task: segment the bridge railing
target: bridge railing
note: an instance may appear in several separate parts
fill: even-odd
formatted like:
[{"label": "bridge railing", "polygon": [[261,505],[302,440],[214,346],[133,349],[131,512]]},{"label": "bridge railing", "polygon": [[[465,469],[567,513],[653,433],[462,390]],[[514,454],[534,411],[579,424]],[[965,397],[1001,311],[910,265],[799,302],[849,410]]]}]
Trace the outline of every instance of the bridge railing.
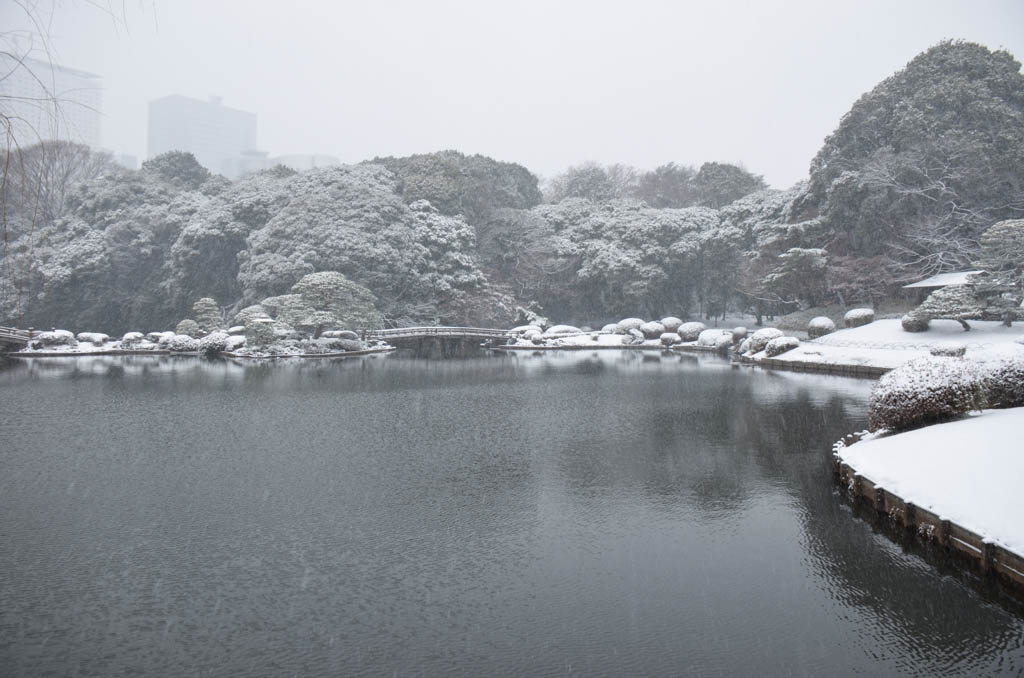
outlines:
[{"label": "bridge railing", "polygon": [[469,337],[490,338],[504,338],[510,335],[507,330],[488,328],[433,326],[427,327],[408,327],[368,331],[364,334],[368,338],[382,339],[427,336]]},{"label": "bridge railing", "polygon": [[3,341],[7,343],[27,343],[32,338],[33,334],[31,332],[14,328],[6,327],[0,327],[0,341]]}]

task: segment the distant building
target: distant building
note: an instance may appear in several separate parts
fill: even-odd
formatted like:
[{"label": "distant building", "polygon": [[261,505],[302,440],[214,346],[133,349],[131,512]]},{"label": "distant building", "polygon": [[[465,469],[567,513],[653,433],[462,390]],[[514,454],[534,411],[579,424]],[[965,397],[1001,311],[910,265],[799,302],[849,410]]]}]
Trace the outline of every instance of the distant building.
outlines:
[{"label": "distant building", "polygon": [[257,151],[257,114],[223,106],[220,97],[210,97],[209,102],[178,95],[172,95],[149,102],[148,157],[175,150],[191,152],[201,164],[211,171],[233,178],[258,167],[267,154]]},{"label": "distant building", "polygon": [[0,53],[0,71],[5,76],[0,79],[0,112],[10,120],[14,139],[21,147],[48,140],[62,140],[85,144],[95,149],[101,146],[102,90],[100,76],[94,74],[32,58],[18,59],[7,53]]}]

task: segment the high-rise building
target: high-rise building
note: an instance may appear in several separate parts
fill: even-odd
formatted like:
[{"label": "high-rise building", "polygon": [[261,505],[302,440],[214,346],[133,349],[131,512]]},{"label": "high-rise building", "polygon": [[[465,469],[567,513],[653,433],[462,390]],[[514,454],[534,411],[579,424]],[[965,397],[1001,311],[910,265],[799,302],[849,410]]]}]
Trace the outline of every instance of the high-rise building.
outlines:
[{"label": "high-rise building", "polygon": [[178,95],[171,95],[149,102],[148,153],[150,158],[168,151],[190,151],[201,164],[211,171],[232,178],[239,176],[247,167],[247,161],[257,150],[257,114],[223,106],[220,97],[212,97],[206,101]]},{"label": "high-rise building", "polygon": [[[4,77],[0,78],[0,111],[10,122],[10,131],[15,141],[22,146],[49,140],[60,140],[86,144],[96,150],[101,144],[102,93],[100,76],[94,74],[32,58],[19,58],[9,53],[0,53],[0,72]],[[6,133],[6,129],[0,128],[0,134]]]}]

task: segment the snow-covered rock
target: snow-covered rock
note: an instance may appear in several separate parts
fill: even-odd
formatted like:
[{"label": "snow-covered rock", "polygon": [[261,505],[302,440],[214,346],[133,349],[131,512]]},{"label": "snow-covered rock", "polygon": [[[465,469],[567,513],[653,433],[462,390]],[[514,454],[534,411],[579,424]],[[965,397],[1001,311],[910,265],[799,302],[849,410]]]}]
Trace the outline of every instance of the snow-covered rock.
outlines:
[{"label": "snow-covered rock", "polygon": [[170,337],[174,336],[175,332],[150,332],[145,335],[146,340],[150,342],[155,344],[159,344],[164,337]]},{"label": "snow-covered rock", "polygon": [[930,322],[929,318],[927,317],[916,315],[912,313],[908,313],[903,316],[901,320],[901,326],[904,331],[911,332],[924,332],[928,330]]},{"label": "snow-covered rock", "polygon": [[644,323],[645,321],[639,318],[626,318],[619,321],[616,325],[616,332],[622,334],[627,334],[630,329],[639,329]]},{"label": "snow-covered rock", "polygon": [[231,327],[226,331],[230,335],[244,335],[245,331],[244,325],[236,325]]},{"label": "snow-covered rock", "polygon": [[749,337],[743,340],[740,344],[737,351],[741,354],[745,354],[749,353],[749,347],[751,341]]},{"label": "snow-covered rock", "polygon": [[624,344],[640,344],[644,342],[645,338],[644,334],[638,328],[630,328],[625,333],[627,338],[624,342]]},{"label": "snow-covered rock", "polygon": [[764,350],[767,357],[774,357],[796,348],[800,345],[800,341],[796,337],[788,336],[782,336],[770,340],[766,345]]},{"label": "snow-covered rock", "polygon": [[666,332],[665,326],[659,322],[651,321],[642,324],[639,329],[643,334],[646,339],[655,339],[660,337],[660,335]]},{"label": "snow-covered rock", "polygon": [[129,348],[140,344],[146,340],[145,335],[140,332],[128,332],[122,336],[120,342],[122,348]]},{"label": "snow-covered rock", "polygon": [[849,310],[844,316],[844,326],[850,328],[862,326],[870,323],[874,321],[874,313],[873,309],[867,308],[858,308]]},{"label": "snow-covered rock", "polygon": [[543,343],[544,339],[543,334],[538,328],[534,328],[523,333],[521,339],[536,344]]},{"label": "snow-covered rock", "polygon": [[246,337],[243,335],[230,334],[226,342],[224,350],[228,352],[233,352],[237,351],[246,345]]},{"label": "snow-covered rock", "polygon": [[661,324],[665,327],[665,333],[677,333],[677,332],[683,321],[677,317],[671,316],[660,319]]},{"label": "snow-covered rock", "polygon": [[29,343],[29,347],[36,350],[62,347],[75,348],[78,343],[73,333],[66,330],[55,329],[50,331],[43,332],[35,335]]},{"label": "snow-covered rock", "polygon": [[748,329],[743,326],[738,326],[732,329],[733,343],[739,343],[746,339],[748,335]]},{"label": "snow-covered rock", "polygon": [[958,342],[941,342],[930,347],[929,351],[931,355],[942,357],[964,357],[967,348],[965,344]]},{"label": "snow-covered rock", "polygon": [[700,322],[685,322],[678,328],[677,332],[684,342],[696,341],[702,331],[703,332],[707,326]]},{"label": "snow-covered rock", "polygon": [[836,328],[834,322],[829,318],[825,316],[819,316],[809,320],[807,332],[809,337],[813,339],[834,332]]},{"label": "snow-covered rock", "polygon": [[555,325],[544,331],[544,336],[549,337],[574,334],[581,334],[582,330],[578,327],[566,325]]},{"label": "snow-covered rock", "polygon": [[768,343],[773,339],[784,336],[783,332],[776,328],[763,328],[753,333],[749,339],[749,343],[747,352],[752,354],[762,351]]},{"label": "snow-covered rock", "polygon": [[602,332],[615,333],[617,330],[617,323],[610,323],[603,326],[601,330]]},{"label": "snow-covered rock", "polygon": [[667,332],[662,334],[661,334],[659,338],[662,344],[666,346],[670,346],[676,344],[681,343],[681,337],[677,333],[671,332]]},{"label": "snow-covered rock", "polygon": [[89,343],[99,347],[111,341],[109,335],[103,333],[87,332],[81,332],[76,335],[77,342],[82,343]]}]

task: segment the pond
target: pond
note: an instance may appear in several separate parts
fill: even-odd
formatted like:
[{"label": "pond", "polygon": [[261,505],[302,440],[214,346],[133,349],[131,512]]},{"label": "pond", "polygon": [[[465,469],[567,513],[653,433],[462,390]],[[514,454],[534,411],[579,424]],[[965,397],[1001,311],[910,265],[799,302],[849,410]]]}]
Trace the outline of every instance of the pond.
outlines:
[{"label": "pond", "polygon": [[578,352],[433,361],[380,356],[360,359],[245,364],[178,357],[97,358],[9,363],[0,373],[0,666],[4,675],[372,676],[881,675],[1017,675],[1024,670],[1024,619],[1020,607],[921,548],[899,544],[855,514],[830,481],[830,446],[841,435],[864,428],[870,381],[739,368],[709,356]]}]

